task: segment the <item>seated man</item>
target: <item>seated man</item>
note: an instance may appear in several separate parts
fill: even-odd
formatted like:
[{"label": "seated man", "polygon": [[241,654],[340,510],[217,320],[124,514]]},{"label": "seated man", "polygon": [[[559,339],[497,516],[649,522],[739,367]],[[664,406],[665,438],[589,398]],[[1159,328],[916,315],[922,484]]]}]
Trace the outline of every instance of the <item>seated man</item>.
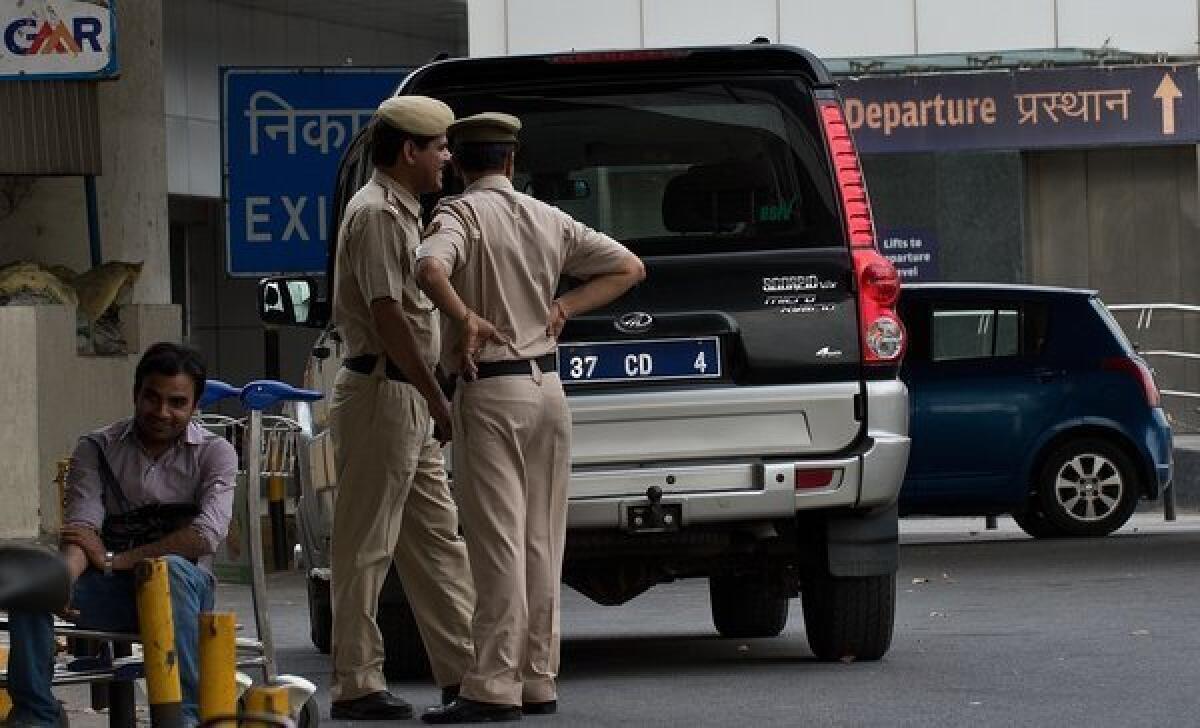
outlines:
[{"label": "seated man", "polygon": [[[133,568],[141,559],[167,557],[174,626],[186,724],[198,723],[198,614],[213,606],[214,580],[210,570],[213,553],[226,534],[231,517],[238,458],[231,444],[191,421],[206,379],[205,365],[196,351],[170,343],[158,343],[147,350],[136,368],[134,387],[135,417],[118,422],[81,438],[74,452],[68,479],[61,546],[73,582],[71,602],[59,614],[89,629],[136,633],[138,629]],[[9,690],[13,704],[8,726],[60,726],[64,720],[51,689],[54,645],[51,614],[13,612],[10,616]]]}]

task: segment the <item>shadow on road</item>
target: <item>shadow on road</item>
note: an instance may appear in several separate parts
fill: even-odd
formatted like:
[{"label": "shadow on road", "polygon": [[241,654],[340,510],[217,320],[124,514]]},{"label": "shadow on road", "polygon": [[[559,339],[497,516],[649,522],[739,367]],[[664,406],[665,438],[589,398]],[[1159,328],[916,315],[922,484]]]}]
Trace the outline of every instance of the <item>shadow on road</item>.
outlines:
[{"label": "shadow on road", "polygon": [[784,665],[802,666],[819,664],[809,650],[801,630],[789,630],[778,638],[747,640],[725,639],[715,636],[686,634],[659,636],[569,638],[563,642],[562,659],[564,665],[569,665],[572,675],[593,677],[610,676],[660,676],[666,671],[678,675],[695,675],[723,673],[736,666],[739,670],[754,666],[769,667]]}]

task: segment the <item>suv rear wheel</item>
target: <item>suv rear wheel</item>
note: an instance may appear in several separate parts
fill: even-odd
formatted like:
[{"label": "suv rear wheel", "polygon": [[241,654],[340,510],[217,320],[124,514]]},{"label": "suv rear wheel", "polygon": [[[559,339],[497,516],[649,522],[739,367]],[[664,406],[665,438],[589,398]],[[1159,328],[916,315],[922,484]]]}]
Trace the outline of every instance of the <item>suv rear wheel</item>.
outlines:
[{"label": "suv rear wheel", "polygon": [[384,673],[389,679],[421,679],[431,676],[431,669],[427,653],[417,626],[414,614],[407,601],[401,602],[385,602],[380,604],[376,619],[383,638],[385,653]]},{"label": "suv rear wheel", "polygon": [[840,577],[818,573],[805,578],[802,587],[802,596],[806,635],[811,649],[817,658],[824,661],[834,661],[849,658],[872,661],[880,659],[889,649],[894,629],[896,574],[856,577]]},{"label": "suv rear wheel", "polygon": [[[401,588],[393,566],[389,574],[377,608],[376,623],[383,638],[385,654],[384,672],[390,678],[424,678],[432,674],[428,657],[411,608]],[[311,577],[307,580],[310,621],[310,634],[313,645],[322,653],[331,654],[332,618],[330,584],[327,580]]]},{"label": "suv rear wheel", "polygon": [[421,679],[431,676],[431,669],[427,653],[413,612],[394,566],[391,566],[383,588],[377,610],[376,621],[383,639],[385,653],[384,674],[393,679]]},{"label": "suv rear wheel", "polygon": [[754,638],[773,637],[779,635],[786,624],[789,610],[789,599],[779,594],[765,575],[724,573],[711,575],[709,579],[710,603],[714,625],[721,636],[727,638]]},{"label": "suv rear wheel", "polygon": [[1106,440],[1094,437],[1086,437],[1070,441],[1054,450],[1045,461],[1037,478],[1039,505],[1047,525],[1058,535],[1080,537],[1105,536],[1124,525],[1131,516],[1139,501],[1139,483],[1134,465],[1122,450]]},{"label": "suv rear wheel", "polygon": [[321,653],[330,654],[331,649],[332,612],[331,607],[330,582],[310,575],[307,580],[307,592],[310,620],[310,637],[313,644]]}]

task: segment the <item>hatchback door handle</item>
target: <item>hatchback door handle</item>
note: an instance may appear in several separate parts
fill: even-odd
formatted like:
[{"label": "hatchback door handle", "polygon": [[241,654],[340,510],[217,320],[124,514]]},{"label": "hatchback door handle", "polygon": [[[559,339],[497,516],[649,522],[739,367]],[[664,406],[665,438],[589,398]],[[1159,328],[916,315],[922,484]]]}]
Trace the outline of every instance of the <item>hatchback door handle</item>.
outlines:
[{"label": "hatchback door handle", "polygon": [[1053,380],[1059,376],[1060,372],[1056,370],[1043,368],[1034,370],[1033,374],[1039,383],[1047,383]]}]

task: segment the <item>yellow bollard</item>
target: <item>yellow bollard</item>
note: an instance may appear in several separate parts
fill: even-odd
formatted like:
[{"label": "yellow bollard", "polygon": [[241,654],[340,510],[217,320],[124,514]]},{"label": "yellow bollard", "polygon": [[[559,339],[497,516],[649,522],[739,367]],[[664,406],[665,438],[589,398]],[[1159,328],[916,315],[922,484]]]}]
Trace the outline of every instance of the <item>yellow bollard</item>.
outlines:
[{"label": "yellow bollard", "polygon": [[[6,719],[11,709],[11,700],[6,689],[0,687],[0,720]],[[7,670],[8,650],[7,646],[0,645],[0,670]]]},{"label": "yellow bollard", "polygon": [[237,715],[236,650],[236,619],[234,613],[205,613],[200,615],[199,630],[199,710],[201,723],[219,717],[229,717]]},{"label": "yellow bollard", "polygon": [[274,569],[285,571],[288,567],[288,546],[286,528],[286,509],[284,501],[286,496],[285,480],[281,473],[287,458],[287,449],[285,440],[280,435],[268,437],[266,459],[268,470],[271,474],[268,478],[268,513],[272,534],[272,546]]},{"label": "yellow bollard", "polygon": [[286,496],[285,481],[280,473],[284,464],[285,449],[278,438],[270,438],[268,442],[267,462],[269,471],[272,475],[268,479],[268,500],[272,502],[282,502]]},{"label": "yellow bollard", "polygon": [[140,632],[144,654],[144,665],[150,708],[151,725],[157,728],[175,728],[183,725],[182,696],[175,642],[170,595],[168,565],[164,558],[140,561],[135,570],[136,595]]},{"label": "yellow bollard", "polygon": [[[283,686],[254,686],[247,691],[245,699],[245,707],[246,713],[242,725],[251,728],[276,728],[282,725],[287,725],[290,720],[290,706],[287,688]],[[272,715],[279,720],[272,722],[262,719]]]}]

